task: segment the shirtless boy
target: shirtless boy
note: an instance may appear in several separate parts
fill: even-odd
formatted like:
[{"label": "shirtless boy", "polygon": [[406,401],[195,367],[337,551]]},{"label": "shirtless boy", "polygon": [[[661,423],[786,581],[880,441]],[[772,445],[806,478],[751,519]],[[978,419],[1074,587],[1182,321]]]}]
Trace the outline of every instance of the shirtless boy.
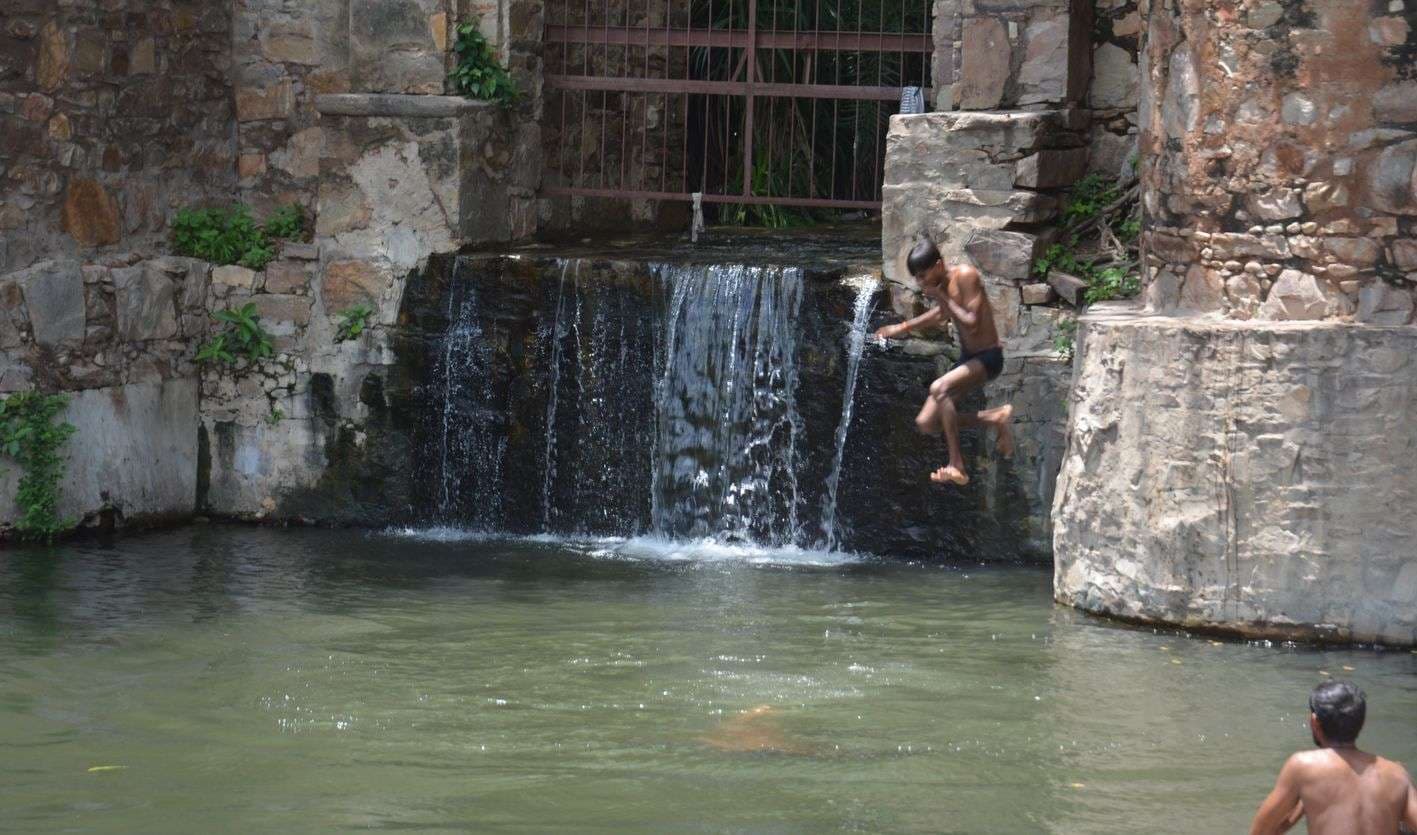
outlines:
[{"label": "shirtless boy", "polygon": [[1357,749],[1355,742],[1364,722],[1366,709],[1364,693],[1348,681],[1326,681],[1315,688],[1310,697],[1310,730],[1318,749],[1292,754],[1281,770],[1275,787],[1260,808],[1251,826],[1251,835],[1285,832],[1304,816],[1310,835],[1394,835],[1400,824],[1417,833],[1417,792],[1402,764]]},{"label": "shirtless boy", "polygon": [[1007,457],[1013,454],[1013,440],[1009,426],[1013,407],[1007,405],[975,413],[958,413],[958,399],[998,376],[1003,366],[1003,350],[995,325],[993,313],[979,273],[973,267],[965,265],[946,266],[934,243],[927,240],[917,244],[907,257],[907,267],[926,296],[936,303],[935,307],[916,318],[877,330],[877,337],[897,338],[923,326],[939,323],[948,315],[955,323],[961,347],[960,359],[951,370],[931,384],[929,394],[916,418],[917,429],[930,436],[943,430],[948,450],[949,464],[934,471],[929,478],[936,483],[967,484],[969,480],[960,448],[959,428],[986,427],[996,431],[998,452]]}]

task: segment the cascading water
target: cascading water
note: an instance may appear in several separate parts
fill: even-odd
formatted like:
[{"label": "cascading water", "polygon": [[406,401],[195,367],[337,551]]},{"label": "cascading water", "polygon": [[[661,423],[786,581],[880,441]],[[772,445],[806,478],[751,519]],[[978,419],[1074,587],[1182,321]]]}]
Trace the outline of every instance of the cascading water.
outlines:
[{"label": "cascading water", "polygon": [[[642,266],[562,259],[529,275],[493,258],[454,270],[446,309],[446,330],[432,346],[435,377],[426,392],[438,418],[434,427],[438,522],[490,531],[720,540],[770,546],[837,547],[836,496],[844,467],[852,404],[875,284],[858,288],[851,330],[841,339],[845,322],[818,306],[804,322],[805,273],[795,267],[669,264]],[[809,378],[813,387],[810,417],[799,409],[798,394]],[[807,508],[821,508],[820,520],[803,521]]]},{"label": "cascading water", "polygon": [[796,408],[797,368],[796,319],[802,296],[802,271],[793,268],[730,266],[660,266],[654,271],[670,291],[660,380],[656,393],[658,425],[652,496],[654,533],[667,537],[738,537],[774,546],[799,542],[796,446],[802,423]]},{"label": "cascading water", "polygon": [[492,528],[500,517],[502,498],[500,487],[506,448],[505,422],[492,388],[492,346],[483,329],[477,287],[458,280],[460,270],[455,268],[453,285],[448,295],[448,329],[443,338],[436,373],[441,380],[439,513],[445,519],[456,518],[479,529]]},{"label": "cascading water", "polygon": [[836,523],[838,490],[855,400],[855,394],[861,358],[867,336],[867,329],[878,289],[877,281],[872,280],[858,282],[851,329],[847,341],[847,359],[846,382],[841,414],[835,437],[835,451],[832,466],[826,484],[822,514],[823,543],[827,550],[835,550],[838,544]]}]

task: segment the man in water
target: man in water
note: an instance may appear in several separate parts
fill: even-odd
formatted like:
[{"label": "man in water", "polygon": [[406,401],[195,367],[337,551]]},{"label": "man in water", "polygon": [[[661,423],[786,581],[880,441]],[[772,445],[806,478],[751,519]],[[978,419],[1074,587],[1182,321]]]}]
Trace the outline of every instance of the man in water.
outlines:
[{"label": "man in water", "polygon": [[916,425],[922,433],[932,435],[943,430],[949,454],[948,464],[934,471],[929,478],[936,483],[967,484],[969,480],[960,448],[959,428],[988,427],[996,431],[998,451],[1006,457],[1013,455],[1013,441],[1009,425],[1013,407],[1007,405],[975,413],[959,414],[957,400],[998,376],[1003,366],[1003,349],[996,329],[992,309],[978,271],[967,265],[946,265],[934,243],[926,240],[916,244],[907,257],[907,266],[923,293],[937,305],[920,316],[896,325],[886,326],[876,332],[880,338],[897,338],[917,328],[942,322],[947,314],[955,322],[961,349],[959,360],[950,371],[930,384],[929,395],[916,418]]},{"label": "man in water", "polygon": [[1366,710],[1364,693],[1348,681],[1329,681],[1319,684],[1311,693],[1309,725],[1317,750],[1296,753],[1287,760],[1270,795],[1265,799],[1252,824],[1251,835],[1284,832],[1306,816],[1309,835],[1393,835],[1403,824],[1408,830],[1417,831],[1417,790],[1401,764],[1359,750],[1354,743],[1363,726]]}]

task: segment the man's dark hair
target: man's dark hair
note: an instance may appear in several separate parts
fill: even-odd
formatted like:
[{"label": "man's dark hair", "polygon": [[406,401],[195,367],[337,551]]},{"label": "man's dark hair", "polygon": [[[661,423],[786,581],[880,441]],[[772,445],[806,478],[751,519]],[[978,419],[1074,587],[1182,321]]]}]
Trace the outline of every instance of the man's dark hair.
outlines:
[{"label": "man's dark hair", "polygon": [[921,240],[912,249],[907,259],[907,266],[911,275],[917,278],[921,276],[941,260],[941,256],[936,246],[930,240]]},{"label": "man's dark hair", "polygon": [[1350,744],[1355,742],[1364,724],[1366,712],[1365,694],[1350,681],[1334,680],[1324,682],[1315,687],[1310,696],[1309,705],[1312,712],[1317,718],[1327,742],[1331,743]]}]

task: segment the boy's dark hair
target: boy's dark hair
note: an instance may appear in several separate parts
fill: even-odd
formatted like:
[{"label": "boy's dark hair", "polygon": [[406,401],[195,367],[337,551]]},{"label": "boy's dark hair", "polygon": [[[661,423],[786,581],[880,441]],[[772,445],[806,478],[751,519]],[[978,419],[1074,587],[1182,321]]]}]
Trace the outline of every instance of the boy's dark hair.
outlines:
[{"label": "boy's dark hair", "polygon": [[1328,743],[1350,744],[1355,742],[1364,724],[1366,712],[1365,694],[1351,682],[1342,680],[1325,681],[1315,687],[1309,699],[1310,709],[1317,719]]},{"label": "boy's dark hair", "polygon": [[907,266],[912,277],[918,278],[940,261],[941,256],[936,246],[930,240],[921,240],[912,249],[907,259]]}]

